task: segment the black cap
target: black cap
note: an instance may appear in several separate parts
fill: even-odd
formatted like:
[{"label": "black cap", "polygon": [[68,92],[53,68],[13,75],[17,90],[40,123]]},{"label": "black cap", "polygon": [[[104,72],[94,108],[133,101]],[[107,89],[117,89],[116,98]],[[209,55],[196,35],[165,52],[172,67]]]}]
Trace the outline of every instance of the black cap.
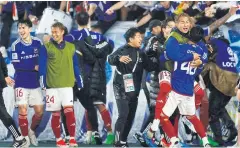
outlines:
[{"label": "black cap", "polygon": [[149,26],[148,26],[150,31],[152,31],[152,28],[158,26],[162,27],[160,26],[162,26],[162,22],[160,20],[154,19],[156,20],[152,20],[149,24]]},{"label": "black cap", "polygon": [[202,27],[198,26],[193,27],[190,31],[190,35],[189,39],[194,42],[196,43],[202,40],[203,38],[204,40],[204,29],[203,31]]}]

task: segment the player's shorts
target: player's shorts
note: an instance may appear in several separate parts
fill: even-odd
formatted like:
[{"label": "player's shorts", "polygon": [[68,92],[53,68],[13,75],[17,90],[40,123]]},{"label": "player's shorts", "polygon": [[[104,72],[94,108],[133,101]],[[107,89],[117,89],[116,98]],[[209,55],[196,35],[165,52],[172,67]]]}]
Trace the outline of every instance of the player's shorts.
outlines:
[{"label": "player's shorts", "polygon": [[165,70],[164,70],[160,72],[158,76],[159,80],[159,86],[161,87],[162,84],[167,84],[171,85],[171,73],[169,71]]},{"label": "player's shorts", "polygon": [[102,104],[106,104],[106,88],[104,92],[104,90],[101,92],[99,92],[99,96],[97,97],[93,97],[93,104],[95,105]]},{"label": "player's shorts", "polygon": [[177,107],[178,107],[179,110],[181,115],[194,115],[196,110],[195,107],[195,97],[194,93],[193,96],[187,96],[179,94],[174,91],[171,91],[167,97],[166,103],[165,104],[163,108],[163,113],[169,117],[171,116]]},{"label": "player's shorts", "polygon": [[46,89],[46,111],[60,111],[62,107],[69,106],[73,106],[73,91],[72,87],[67,87],[63,88],[52,88]]},{"label": "player's shorts", "polygon": [[30,106],[39,105],[43,105],[44,103],[44,99],[43,95],[42,90],[39,86],[39,88],[32,89],[19,87],[17,88],[15,88],[15,93],[16,103],[17,107],[18,105],[22,105],[26,104]]}]

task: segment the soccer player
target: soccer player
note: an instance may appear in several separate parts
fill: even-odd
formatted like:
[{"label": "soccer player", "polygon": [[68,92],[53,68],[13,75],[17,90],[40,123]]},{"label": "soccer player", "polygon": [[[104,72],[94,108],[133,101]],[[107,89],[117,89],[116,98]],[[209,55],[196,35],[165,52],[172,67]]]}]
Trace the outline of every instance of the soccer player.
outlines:
[{"label": "soccer player", "polygon": [[66,118],[67,127],[70,135],[69,145],[72,147],[74,146],[78,146],[75,137],[75,118],[73,108],[73,87],[76,79],[77,81],[79,91],[83,86],[81,79],[80,70],[78,65],[78,61],[74,44],[64,41],[63,38],[65,26],[61,22],[56,22],[51,26],[52,32],[52,38],[54,39],[48,42],[40,49],[39,60],[40,83],[42,88],[46,90],[46,110],[52,112],[52,118],[51,123],[54,134],[56,138],[56,145],[59,147],[66,146],[65,141],[61,138],[60,127],[60,113],[61,107],[63,107]]},{"label": "soccer player", "polygon": [[84,68],[82,71],[84,76],[83,79],[84,84],[84,88],[79,91],[77,89],[75,92],[76,96],[87,111],[86,118],[87,116],[87,143],[90,143],[92,141],[90,139],[92,134],[97,144],[102,144],[101,138],[98,132],[98,128],[97,117],[96,111],[93,105],[94,104],[98,109],[104,122],[104,124],[108,132],[106,144],[113,144],[114,138],[112,131],[111,123],[112,123],[110,115],[105,105],[106,103],[106,85],[105,64],[107,55],[111,53],[113,49],[114,45],[113,41],[106,38],[100,33],[93,32],[88,30],[87,25],[89,21],[89,14],[85,12],[81,12],[76,15],[76,20],[78,24],[78,30],[73,31],[68,35],[63,38],[66,40],[74,43],[78,49],[84,55],[79,59],[82,59],[82,63]]},{"label": "soccer player", "polygon": [[[30,20],[20,20],[17,25],[18,27],[18,33],[20,37],[12,45],[12,61],[15,71],[14,80],[15,78],[15,87],[16,105],[18,106],[19,116],[19,124],[22,134],[26,139],[29,143],[29,137],[32,144],[36,146],[39,145],[35,135],[35,131],[41,121],[43,113],[43,108],[44,100],[40,86],[38,76],[38,62],[39,50],[42,46],[42,42],[37,38],[30,35],[32,24]],[[32,123],[29,129],[28,125],[28,121],[27,116],[28,106],[33,107],[35,112],[32,118]]]},{"label": "soccer player", "polygon": [[[179,141],[177,137],[177,133],[175,132],[173,127],[169,120],[169,118],[172,114],[174,110],[178,107],[181,115],[185,115],[188,120],[193,124],[195,129],[199,135],[203,140],[204,147],[209,146],[208,140],[203,126],[199,119],[195,116],[195,101],[193,92],[194,88],[194,80],[195,76],[201,69],[203,58],[202,60],[203,55],[197,54],[196,49],[197,46],[186,44],[188,40],[185,36],[190,30],[191,24],[190,18],[187,14],[183,13],[176,18],[176,22],[177,30],[175,30],[175,34],[172,34],[168,39],[166,43],[166,53],[168,58],[174,61],[174,69],[171,78],[171,84],[172,90],[169,94],[167,98],[166,104],[164,106],[160,115],[160,120],[163,129],[170,138],[171,146],[177,146]],[[201,50],[200,46],[198,50]]]}]

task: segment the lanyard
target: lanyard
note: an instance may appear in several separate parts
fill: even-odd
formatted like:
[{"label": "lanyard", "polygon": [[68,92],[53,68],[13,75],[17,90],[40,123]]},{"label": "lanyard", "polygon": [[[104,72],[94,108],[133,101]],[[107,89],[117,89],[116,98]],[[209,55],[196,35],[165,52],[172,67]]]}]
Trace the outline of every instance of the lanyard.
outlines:
[{"label": "lanyard", "polygon": [[[139,52],[137,50],[137,60],[133,68],[132,73],[134,73],[136,69],[137,65],[139,61]],[[116,67],[116,72],[121,75],[122,74]]]}]

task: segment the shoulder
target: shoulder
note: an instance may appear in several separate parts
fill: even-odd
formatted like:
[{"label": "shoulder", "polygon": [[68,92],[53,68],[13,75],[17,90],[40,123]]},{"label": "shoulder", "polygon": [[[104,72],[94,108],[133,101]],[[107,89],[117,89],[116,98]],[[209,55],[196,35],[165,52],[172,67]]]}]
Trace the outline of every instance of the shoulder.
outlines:
[{"label": "shoulder", "polygon": [[21,44],[21,39],[19,38],[13,42],[11,46],[12,49],[10,50],[15,51],[16,49],[17,45]]},{"label": "shoulder", "polygon": [[41,45],[43,45],[42,41],[38,38],[37,37],[33,37],[32,35],[32,40],[38,44]]},{"label": "shoulder", "polygon": [[66,46],[72,50],[76,51],[75,50],[75,45],[72,43],[65,41]]}]

